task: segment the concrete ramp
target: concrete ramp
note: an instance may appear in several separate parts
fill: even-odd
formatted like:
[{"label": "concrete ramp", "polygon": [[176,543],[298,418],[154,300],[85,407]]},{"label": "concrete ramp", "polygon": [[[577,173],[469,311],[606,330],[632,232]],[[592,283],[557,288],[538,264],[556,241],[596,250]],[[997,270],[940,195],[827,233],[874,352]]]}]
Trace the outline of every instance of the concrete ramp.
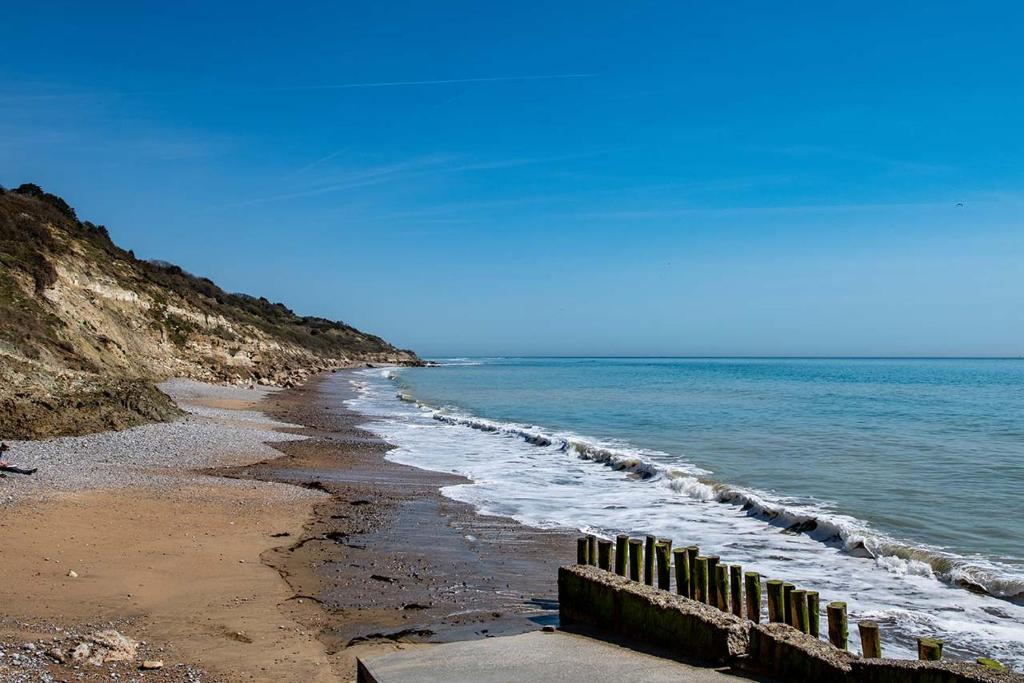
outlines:
[{"label": "concrete ramp", "polygon": [[358,659],[358,683],[424,683],[440,681],[447,683],[570,683],[622,683],[626,681],[642,683],[734,683],[736,678],[711,669],[700,668],[638,652],[606,642],[570,633],[538,631],[520,635],[444,644],[402,652]]}]

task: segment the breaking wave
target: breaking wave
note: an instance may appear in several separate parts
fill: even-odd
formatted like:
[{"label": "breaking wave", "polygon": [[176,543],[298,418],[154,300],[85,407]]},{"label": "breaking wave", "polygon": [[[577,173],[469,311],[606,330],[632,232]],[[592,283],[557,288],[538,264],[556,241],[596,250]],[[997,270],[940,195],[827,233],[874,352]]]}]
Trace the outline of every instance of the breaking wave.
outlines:
[{"label": "breaking wave", "polygon": [[982,558],[966,558],[935,548],[903,542],[873,530],[862,520],[821,509],[821,504],[777,499],[766,493],[717,481],[707,476],[709,472],[696,466],[668,466],[651,459],[659,453],[625,446],[603,444],[573,435],[559,435],[537,428],[457,414],[422,403],[405,392],[398,392],[397,397],[430,412],[433,419],[439,422],[520,439],[530,444],[603,465],[633,478],[659,484],[697,500],[738,506],[748,515],[780,528],[785,533],[802,534],[824,544],[836,547],[853,556],[873,559],[877,566],[894,574],[927,576],[969,590],[1016,602],[1024,602],[1024,575],[994,564]]}]

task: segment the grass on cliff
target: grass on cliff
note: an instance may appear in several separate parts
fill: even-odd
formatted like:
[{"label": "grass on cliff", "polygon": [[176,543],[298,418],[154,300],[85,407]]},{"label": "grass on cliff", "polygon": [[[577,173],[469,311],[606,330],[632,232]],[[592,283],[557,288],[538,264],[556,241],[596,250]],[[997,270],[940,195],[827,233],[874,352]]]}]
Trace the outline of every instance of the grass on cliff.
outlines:
[{"label": "grass on cliff", "polygon": [[159,261],[144,261],[113,243],[106,228],[78,218],[74,210],[62,199],[30,183],[0,193],[0,313],[14,324],[1,326],[0,336],[24,352],[36,343],[58,351],[62,345],[59,338],[60,320],[46,314],[40,300],[16,295],[16,274],[31,278],[37,297],[58,278],[53,262],[75,248],[109,272],[117,273],[122,286],[131,290],[144,289],[166,313],[155,320],[175,343],[183,346],[192,330],[191,324],[166,312],[168,297],[176,295],[213,317],[221,316],[234,323],[252,326],[279,340],[293,343],[323,357],[395,352],[394,348],[379,337],[364,333],[342,322],[307,316],[300,316],[282,304],[269,302],[266,298],[226,292],[209,279],[193,275],[175,265]]}]

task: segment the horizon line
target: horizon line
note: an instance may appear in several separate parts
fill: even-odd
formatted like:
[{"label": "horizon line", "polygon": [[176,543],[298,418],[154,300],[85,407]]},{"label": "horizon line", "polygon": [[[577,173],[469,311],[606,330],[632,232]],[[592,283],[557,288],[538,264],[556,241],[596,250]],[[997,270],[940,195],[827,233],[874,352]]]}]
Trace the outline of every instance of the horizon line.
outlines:
[{"label": "horizon line", "polygon": [[754,360],[763,359],[792,360],[1024,360],[1024,354],[1015,356],[989,355],[857,355],[567,355],[559,354],[501,355],[487,354],[481,355],[461,354],[444,356],[424,356],[426,360],[437,359],[467,358],[480,359],[602,359],[667,359],[704,360],[725,359]]}]

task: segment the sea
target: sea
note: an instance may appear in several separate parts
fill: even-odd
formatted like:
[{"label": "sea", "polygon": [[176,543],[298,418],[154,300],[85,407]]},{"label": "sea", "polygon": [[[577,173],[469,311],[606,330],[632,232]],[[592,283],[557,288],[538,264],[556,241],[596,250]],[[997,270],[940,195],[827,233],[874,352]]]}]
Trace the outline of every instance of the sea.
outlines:
[{"label": "sea", "polygon": [[[1024,665],[1024,359],[555,358],[437,358],[435,367],[368,369],[351,376],[358,390],[350,405],[367,416],[367,427],[396,446],[386,457],[402,464],[462,475],[470,482],[445,488],[445,496],[471,504],[483,514],[508,516],[535,527],[575,529],[604,536],[657,534],[752,571],[820,592],[824,633],[824,604],[835,599],[849,604],[851,649],[860,651],[855,620],[874,620],[882,626],[883,656],[915,658],[918,635],[943,639],[945,659],[993,657],[1020,671]],[[566,548],[566,561],[574,561],[574,548]]]}]

